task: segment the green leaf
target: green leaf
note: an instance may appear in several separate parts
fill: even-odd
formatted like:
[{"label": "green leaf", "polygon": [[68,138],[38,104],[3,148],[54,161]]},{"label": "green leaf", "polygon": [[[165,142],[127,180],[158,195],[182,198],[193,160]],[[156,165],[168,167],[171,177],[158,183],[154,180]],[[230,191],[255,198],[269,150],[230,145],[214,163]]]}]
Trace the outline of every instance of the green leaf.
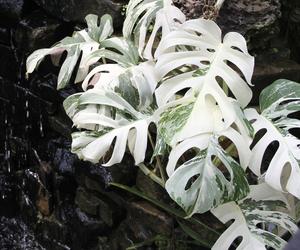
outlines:
[{"label": "green leaf", "polygon": [[[249,191],[248,183],[243,168],[245,169],[249,161],[249,150],[242,136],[232,128],[222,134],[222,135],[233,141],[238,151],[241,163],[241,165],[232,158],[219,144],[218,139],[220,136],[208,134],[200,135],[184,141],[175,147],[171,152],[167,168],[167,172],[170,177],[166,183],[166,190],[174,201],[184,209],[189,217],[196,213],[203,213],[223,203],[230,201],[236,201],[245,197]],[[198,154],[193,158],[185,162],[176,169],[178,161],[187,150],[194,150]],[[227,170],[224,174],[215,164],[215,156],[222,163],[222,167]]]}]

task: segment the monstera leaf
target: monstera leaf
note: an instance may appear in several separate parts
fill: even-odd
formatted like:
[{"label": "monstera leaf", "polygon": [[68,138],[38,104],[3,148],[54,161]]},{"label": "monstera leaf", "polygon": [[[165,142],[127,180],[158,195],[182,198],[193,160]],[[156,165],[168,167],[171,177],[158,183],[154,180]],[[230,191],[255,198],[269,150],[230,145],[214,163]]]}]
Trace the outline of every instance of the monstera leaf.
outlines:
[{"label": "monstera leaf", "polygon": [[[181,139],[187,138],[197,134],[223,130],[230,126],[236,118],[231,99],[227,97],[220,85],[221,80],[227,85],[242,107],[248,104],[251,98],[252,93],[247,83],[249,84],[252,76],[254,63],[253,57],[248,54],[245,40],[239,33],[228,33],[224,38],[222,43],[220,28],[212,21],[201,19],[197,20],[190,20],[181,25],[179,29],[168,34],[161,42],[156,52],[157,62],[155,70],[160,80],[167,75],[168,78],[162,82],[155,92],[158,105],[162,106],[171,101],[177,98],[176,94],[183,90],[188,90],[185,94],[191,96],[191,101],[181,108],[187,118],[181,129]],[[173,76],[175,70],[190,64],[190,71]],[[186,46],[187,50],[173,51],[179,46]],[[241,71],[244,77],[240,76],[237,69]],[[242,78],[246,78],[247,84]]]},{"label": "monstera leaf", "polygon": [[[76,153],[80,158],[95,163],[99,162],[112,148],[112,153],[105,165],[109,166],[120,162],[123,158],[127,145],[135,160],[137,165],[144,160],[147,144],[148,126],[153,120],[152,113],[142,113],[137,110],[120,95],[112,91],[105,91],[97,89],[91,89],[79,95],[69,97],[64,103],[66,111],[73,115],[72,118],[74,125],[78,128],[92,129],[89,131],[76,132],[72,134],[72,152]],[[101,108],[105,107],[104,112],[101,112]]]},{"label": "monstera leaf", "polygon": [[[207,134],[200,135],[184,141],[179,144],[171,151],[168,164],[166,169],[169,177],[165,187],[170,195],[186,212],[189,217],[196,213],[203,213],[225,202],[239,200],[245,197],[249,191],[249,187],[244,170],[247,166],[250,158],[250,151],[243,137],[238,132],[231,128],[219,135]],[[223,149],[218,140],[221,135],[231,140],[237,149],[240,161],[240,164],[230,156],[230,154]],[[185,162],[176,169],[179,160],[188,150],[197,150],[197,155],[193,158]],[[216,159],[220,160],[218,165]]]},{"label": "monstera leaf", "polygon": [[[299,166],[300,154],[300,141],[288,131],[291,129],[300,127],[300,123],[298,119],[290,118],[289,115],[300,111],[300,84],[286,80],[278,80],[268,87],[264,89],[260,96],[260,107],[262,112],[260,116],[255,109],[249,109],[245,111],[247,118],[252,122],[256,133],[260,131],[264,133],[260,140],[254,146],[252,150],[252,160],[249,166],[252,171],[258,176],[264,176],[265,181],[274,188],[281,191],[287,191],[298,198],[300,198],[300,170]],[[278,142],[278,148],[269,164],[264,175],[261,170],[263,162],[262,161],[268,146],[275,142]]]},{"label": "monstera leaf", "polygon": [[78,71],[76,75],[75,83],[82,81],[88,72],[90,66],[98,60],[88,60],[88,56],[99,48],[101,42],[108,38],[113,32],[112,20],[111,16],[107,15],[102,16],[99,27],[98,24],[98,16],[90,14],[85,18],[89,29],[76,32],[75,31],[72,37],[66,37],[51,48],[37,50],[28,57],[26,65],[27,67],[27,74],[32,73],[46,55],[52,55],[52,58],[55,64],[58,64],[62,54],[65,50],[67,52],[67,56],[61,67],[58,78],[58,89],[65,87],[69,82],[75,67],[81,55]]},{"label": "monstera leaf", "polygon": [[[159,36],[165,37],[170,31],[175,29],[178,24],[185,21],[185,15],[177,8],[173,5],[172,0],[134,0],[130,1],[127,7],[126,16],[123,27],[123,34],[125,38],[130,38],[134,33],[134,39],[139,49],[140,56],[146,59],[153,59],[152,53],[154,42],[160,40]],[[151,34],[147,40],[148,30]],[[153,26],[150,32],[150,25],[154,25]]]},{"label": "monstera leaf", "polygon": [[90,54],[87,59],[89,61],[96,61],[100,59],[101,58],[105,58],[113,61],[124,67],[128,67],[139,64],[139,56],[138,51],[134,44],[129,40],[124,38],[118,37],[112,37],[114,38],[109,38],[101,42],[101,49],[95,51]]},{"label": "monstera leaf", "polygon": [[157,84],[156,75],[154,69],[154,64],[151,62],[145,62],[138,65],[130,67],[125,68],[117,64],[105,64],[95,67],[87,76],[83,82],[82,86],[85,91],[88,86],[92,86],[97,89],[108,90],[119,92],[121,91],[121,94],[126,96],[128,96],[124,98],[129,101],[133,105],[140,110],[147,110],[149,106],[153,103],[153,94]]},{"label": "monstera leaf", "polygon": [[[121,161],[125,152],[127,145],[135,160],[136,164],[141,163],[144,159],[147,146],[148,136],[148,125],[157,117],[154,113],[153,109],[154,105],[153,94],[157,83],[152,72],[154,65],[148,61],[139,65],[126,69],[115,68],[103,78],[99,77],[98,81],[95,85],[94,89],[90,89],[83,93],[76,94],[67,98],[64,103],[64,108],[77,128],[86,129],[91,131],[76,132],[73,135],[72,151],[77,154],[80,158],[93,162],[97,162],[106,155],[109,150],[113,148],[112,155],[106,165],[110,166]],[[116,71],[121,73],[118,75],[112,76]],[[112,65],[107,64],[108,68],[112,70]],[[101,69],[105,69],[104,65],[100,65]]]},{"label": "monstera leaf", "polygon": [[[267,246],[271,247],[276,250],[283,249],[286,242],[270,230],[278,226],[292,233],[297,232],[297,227],[292,218],[282,212],[278,212],[278,209],[285,209],[287,202],[283,194],[273,189],[265,183],[258,185],[250,186],[250,194],[244,199],[236,203],[232,202],[224,204],[210,211],[224,224],[234,219],[234,221],[224,233],[220,237],[214,245],[212,250],[229,249],[234,243],[237,249],[254,250],[265,250]],[[241,241],[240,244],[233,242],[240,237]]]}]

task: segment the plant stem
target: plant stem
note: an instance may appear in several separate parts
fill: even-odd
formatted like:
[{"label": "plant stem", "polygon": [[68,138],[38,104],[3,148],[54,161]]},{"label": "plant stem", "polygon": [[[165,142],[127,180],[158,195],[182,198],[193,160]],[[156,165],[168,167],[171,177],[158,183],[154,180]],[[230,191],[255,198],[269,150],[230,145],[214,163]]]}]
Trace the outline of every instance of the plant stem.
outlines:
[{"label": "plant stem", "polygon": [[[158,169],[159,167],[160,175],[161,177],[163,182],[165,183],[167,179],[164,169],[160,160],[159,156],[156,156],[155,158],[157,163]],[[150,134],[148,132],[148,137],[151,145],[154,151],[155,147],[154,143]]]},{"label": "plant stem", "polygon": [[218,12],[220,10],[225,0],[217,0],[216,5],[215,3],[215,8]]},{"label": "plant stem", "polygon": [[142,163],[141,162],[138,166],[143,173],[150,178],[155,182],[159,184],[160,186],[164,187],[165,182],[154,173],[145,166],[146,165]]}]

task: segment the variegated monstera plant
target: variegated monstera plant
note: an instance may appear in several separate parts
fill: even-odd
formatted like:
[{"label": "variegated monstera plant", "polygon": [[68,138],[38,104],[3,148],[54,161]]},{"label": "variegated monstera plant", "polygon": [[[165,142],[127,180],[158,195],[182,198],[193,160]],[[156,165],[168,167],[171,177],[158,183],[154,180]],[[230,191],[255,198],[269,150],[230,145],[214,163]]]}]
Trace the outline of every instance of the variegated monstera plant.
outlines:
[{"label": "variegated monstera plant", "polygon": [[[132,0],[128,3],[122,37],[113,36],[112,18],[106,14],[99,21],[96,15],[88,15],[86,19],[88,27],[62,40],[51,48],[37,50],[27,59],[27,74],[32,73],[46,55],[51,55],[53,62],[59,64],[63,52],[67,52],[58,76],[58,89],[65,87],[69,82],[72,74],[76,74],[75,83],[82,82],[83,92],[72,95],[65,100],[64,108],[78,130],[73,134],[72,151],[82,159],[108,166],[121,162],[125,153],[131,154],[142,171],[165,188],[173,200],[185,210],[187,219],[196,213],[210,212],[222,222],[234,221],[215,243],[212,249],[228,249],[236,239],[240,239],[237,249],[282,249],[285,242],[280,236],[278,227],[293,233],[298,229],[286,211],[291,208],[286,197],[300,198],[300,141],[290,133],[291,129],[300,127],[300,121],[290,115],[300,110],[300,84],[286,80],[278,80],[261,92],[259,109],[246,108],[253,96],[250,88],[255,59],[248,53],[245,38],[241,35],[232,31],[224,36],[215,21],[202,19],[186,20],[185,15],[168,0]],[[272,144],[275,148],[271,161],[266,163],[264,156]],[[223,1],[218,1],[215,8],[220,8]],[[77,63],[78,71],[74,72]]]}]

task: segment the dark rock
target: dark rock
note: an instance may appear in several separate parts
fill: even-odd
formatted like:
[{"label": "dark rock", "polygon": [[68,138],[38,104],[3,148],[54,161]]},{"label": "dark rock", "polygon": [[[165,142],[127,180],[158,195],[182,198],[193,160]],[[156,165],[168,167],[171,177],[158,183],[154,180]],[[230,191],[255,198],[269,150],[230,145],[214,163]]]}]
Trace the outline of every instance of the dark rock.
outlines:
[{"label": "dark rock", "polygon": [[122,23],[122,19],[121,12],[123,6],[127,2],[112,0],[103,1],[97,0],[98,1],[92,0],[87,0],[83,1],[79,0],[72,1],[64,0],[34,0],[37,4],[43,8],[48,14],[56,17],[61,20],[69,22],[79,22],[83,23],[84,19],[87,14],[96,14],[100,16],[104,14],[108,14],[112,15],[114,21],[116,26],[120,27]]},{"label": "dark rock", "polygon": [[279,34],[280,28],[278,20],[281,15],[280,7],[281,7],[279,0],[229,0],[224,2],[224,4],[221,9],[217,21],[221,27],[224,33],[231,31],[235,31],[240,33],[246,36],[249,41],[249,45],[250,49],[260,49],[264,48],[268,46],[268,42]]},{"label": "dark rock", "polygon": [[97,195],[90,192],[81,187],[80,186],[77,190],[75,201],[79,208],[84,212],[93,216],[95,216],[99,217],[103,221],[110,227],[112,227],[113,226],[115,221],[117,221],[120,216],[120,210],[116,208],[118,207],[112,201],[107,199],[106,197]]},{"label": "dark rock", "polygon": [[[115,232],[113,234],[111,238],[111,247],[113,250],[124,249],[139,243],[144,243],[144,249],[158,249],[154,245],[154,243],[162,243],[162,241],[156,242],[155,237],[160,236],[163,238],[169,238],[173,231],[174,225],[173,220],[170,216],[163,212],[159,210],[150,204],[146,202],[142,201],[136,201],[128,204],[129,211],[126,220],[122,222]],[[165,246],[160,249],[169,249]]]},{"label": "dark rock", "polygon": [[197,18],[202,17],[209,19],[212,19],[216,13],[215,14],[214,7],[216,0],[173,0],[174,4],[181,9],[188,19],[193,19]]},{"label": "dark rock", "polygon": [[[171,216],[160,210],[155,207],[149,203],[144,201],[136,201],[129,203],[129,217],[134,220],[139,222],[145,227],[149,228],[149,229],[157,234],[165,235],[166,236],[170,236],[172,233],[174,226],[174,222]],[[139,234],[138,230],[135,230],[135,234]]]},{"label": "dark rock", "polygon": [[141,171],[138,171],[136,182],[136,186],[145,194],[153,198],[159,200],[157,201],[162,201],[167,202],[165,201],[170,201],[170,198],[166,191],[159,185],[153,181]]},{"label": "dark rock", "polygon": [[95,249],[91,247],[98,244],[97,236],[101,235],[109,233],[109,227],[100,219],[92,216],[84,212],[78,208],[73,205],[63,202],[58,208],[56,212],[56,220],[67,230],[64,238],[59,239],[61,243],[66,244],[72,249],[76,250],[87,249]]},{"label": "dark rock", "polygon": [[75,170],[77,181],[83,185],[85,185],[85,177],[88,177],[97,182],[104,188],[108,188],[111,182],[120,183],[126,185],[132,185],[135,183],[137,168],[134,164],[133,160],[129,156],[125,156],[122,163],[113,165],[109,167],[105,167],[100,164],[91,164],[87,162],[81,162],[77,164]]},{"label": "dark rock", "polygon": [[1,0],[0,3],[0,23],[1,25],[14,24],[18,22],[21,18],[22,13],[24,5],[24,0]]},{"label": "dark rock", "polygon": [[53,146],[55,149],[54,157],[53,159],[53,163],[56,167],[59,173],[64,174],[73,174],[75,170],[75,164],[78,159],[76,155],[72,153],[71,152],[71,148],[70,142],[60,145],[55,143]]},{"label": "dark rock", "polygon": [[11,41],[10,40],[10,32],[11,32],[10,28],[6,27],[0,27],[0,43],[6,45],[8,45],[9,46]]},{"label": "dark rock", "polygon": [[10,219],[5,217],[0,217],[0,246],[1,250],[17,250],[34,249],[34,250],[45,249],[37,242],[36,238],[33,233],[22,220],[18,218],[14,218]]},{"label": "dark rock", "polygon": [[16,181],[15,179],[7,174],[2,173],[1,175],[0,173],[0,214],[4,216],[13,216],[17,214],[18,208],[17,204],[16,187],[15,183]]},{"label": "dark rock", "polygon": [[18,72],[19,68],[18,68],[14,50],[8,46],[0,44],[0,61],[6,63],[1,63],[0,68],[0,77],[1,77],[14,81],[17,79],[17,76],[16,72]]},{"label": "dark rock", "polygon": [[70,139],[71,135],[71,131],[72,123],[70,119],[61,108],[59,111],[60,112],[54,115],[56,116],[50,116],[48,117],[48,121],[50,128],[62,136],[67,137],[65,138]]},{"label": "dark rock", "polygon": [[292,1],[293,3],[292,8],[289,14],[288,25],[289,23],[288,29],[289,43],[291,47],[291,58],[295,60],[299,63],[300,63],[300,43],[299,39],[300,33],[300,5],[299,1]]},{"label": "dark rock", "polygon": [[251,102],[252,105],[258,105],[258,100],[260,92],[266,87],[278,79],[287,79],[295,81],[300,83],[300,64],[290,60],[282,58],[277,58],[276,60],[272,60],[272,58],[269,58],[273,61],[267,60],[265,57],[263,60],[256,63],[254,74],[252,82],[254,84],[253,91],[254,92],[252,101]]},{"label": "dark rock", "polygon": [[57,31],[60,25],[56,20],[49,18],[43,13],[40,11],[35,11],[32,13],[29,14],[31,15],[21,20],[16,30],[15,37],[16,44],[18,48],[24,52],[26,51],[31,52],[37,49],[48,47],[52,46],[58,39],[57,35]]}]

